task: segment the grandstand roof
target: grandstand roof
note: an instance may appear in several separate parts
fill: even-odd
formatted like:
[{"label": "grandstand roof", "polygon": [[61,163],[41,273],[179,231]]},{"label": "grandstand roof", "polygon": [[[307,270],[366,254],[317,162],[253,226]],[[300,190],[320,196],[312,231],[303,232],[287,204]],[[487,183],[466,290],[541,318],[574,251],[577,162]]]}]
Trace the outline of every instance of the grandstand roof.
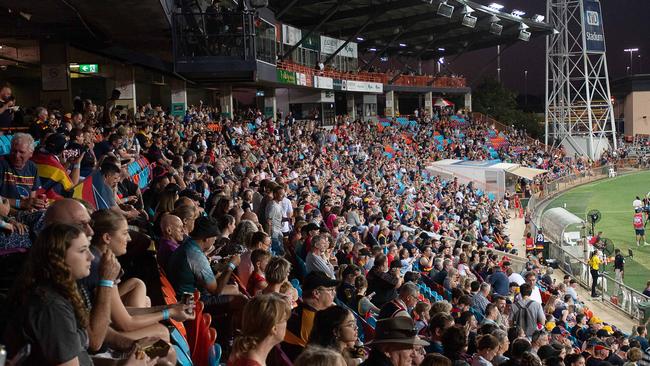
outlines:
[{"label": "grandstand roof", "polygon": [[[323,23],[317,31],[323,34],[345,40],[349,37],[355,42],[359,42],[359,52],[368,52],[371,47],[388,55],[400,55],[428,59],[458,54],[468,51],[499,45],[504,45],[517,42],[522,27],[531,33],[531,38],[552,33],[554,29],[549,24],[505,13],[469,0],[447,0],[446,3],[454,7],[453,14],[448,18],[437,14],[440,0],[345,0],[269,0],[269,6],[275,13],[277,18],[282,22],[308,31]],[[467,10],[472,10],[471,15],[478,18],[474,28],[463,26],[462,21]],[[490,34],[490,26],[494,21],[503,26],[501,35]],[[364,41],[355,39],[360,36]]]}]

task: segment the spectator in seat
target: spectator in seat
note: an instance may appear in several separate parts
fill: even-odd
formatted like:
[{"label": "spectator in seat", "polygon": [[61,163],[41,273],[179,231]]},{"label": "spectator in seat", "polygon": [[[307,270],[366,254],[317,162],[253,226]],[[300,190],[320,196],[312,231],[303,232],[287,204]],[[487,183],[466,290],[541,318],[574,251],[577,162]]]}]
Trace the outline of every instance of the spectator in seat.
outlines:
[{"label": "spectator in seat", "polygon": [[65,191],[69,191],[79,182],[80,174],[80,163],[86,153],[80,150],[77,156],[72,158],[68,161],[61,161],[67,158],[63,153],[66,146],[67,140],[65,135],[61,133],[56,133],[48,136],[41,148],[33,155],[32,160],[37,166],[39,179],[46,194],[51,198],[61,198]]},{"label": "spectator in seat", "polygon": [[314,345],[332,349],[343,355],[347,365],[358,365],[361,361],[353,354],[355,345],[358,339],[358,329],[357,322],[353,314],[347,309],[336,305],[317,312],[314,321],[314,325],[309,340],[308,348]]},{"label": "spectator in seat", "polygon": [[337,282],[329,277],[325,273],[318,271],[313,271],[306,276],[303,282],[302,289],[303,289],[302,298],[298,305],[293,311],[287,325],[287,332],[283,343],[282,344],[282,349],[293,362],[307,345],[308,338],[311,333],[316,312],[322,310],[329,308],[333,304]]},{"label": "spectator in seat", "polygon": [[500,266],[493,266],[494,270],[493,274],[488,277],[488,281],[492,287],[495,293],[502,296],[508,296],[509,290],[509,281],[508,277],[502,270]]},{"label": "spectator in seat", "polygon": [[446,330],[454,325],[454,319],[450,314],[446,313],[438,313],[434,314],[430,314],[431,316],[429,324],[429,330],[431,346],[426,349],[429,353],[433,352],[438,353],[444,353],[443,342],[442,344],[443,335]]},{"label": "spectator in seat", "polygon": [[367,360],[360,364],[364,366],[402,366],[411,365],[415,356],[415,350],[417,346],[428,346],[429,343],[419,338],[414,329],[414,323],[412,319],[408,317],[395,317],[377,321],[376,333],[372,343],[372,348]]},{"label": "spectator in seat", "polygon": [[261,292],[265,293],[269,293],[276,292],[280,293],[282,288],[284,284],[288,283],[288,278],[291,270],[291,266],[290,262],[282,257],[272,257],[266,267],[265,274],[267,285],[267,287]]},{"label": "spectator in seat", "polygon": [[272,254],[262,249],[255,249],[251,255],[251,260],[253,263],[253,272],[249,280],[247,285],[247,289],[248,293],[252,296],[256,295],[263,290],[268,286],[265,276],[265,271]]},{"label": "spectator in seat", "polygon": [[157,259],[159,264],[162,268],[166,268],[167,263],[171,255],[180,245],[183,242],[185,234],[182,220],[179,217],[172,214],[168,214],[163,216],[160,223],[161,235],[157,247]]},{"label": "spectator in seat", "polygon": [[331,349],[315,346],[309,346],[296,360],[293,366],[346,366],[346,362],[342,355]]},{"label": "spectator in seat", "polygon": [[19,210],[45,209],[47,202],[43,199],[37,197],[36,192],[41,186],[40,180],[38,176],[36,165],[30,160],[34,151],[34,140],[31,135],[23,133],[16,133],[12,139],[9,156],[0,157],[0,196],[7,198],[12,208]]},{"label": "spectator in seat", "polygon": [[[241,255],[241,262],[237,270],[237,275],[242,282],[247,284],[250,277],[253,272],[253,264],[251,260],[252,252],[257,249],[261,249],[269,251],[271,246],[271,239],[264,231],[256,231],[249,237],[249,241],[244,243],[247,247],[247,251]],[[245,222],[251,222],[249,220],[245,220]]]},{"label": "spectator in seat", "polygon": [[319,271],[324,273],[332,279],[336,278],[333,266],[326,257],[328,246],[328,241],[325,236],[320,235],[313,238],[312,241],[311,251],[307,254],[306,263],[307,273],[314,271]]},{"label": "spectator in seat", "polygon": [[412,282],[405,282],[400,288],[398,297],[385,304],[381,309],[377,318],[382,319],[400,316],[410,317],[409,309],[413,308],[418,302],[419,291],[416,285]]},{"label": "spectator in seat", "polygon": [[284,339],[287,328],[287,322],[291,314],[291,310],[286,300],[278,294],[263,294],[255,297],[244,307],[241,334],[235,339],[230,359],[228,363],[229,366],[261,366],[266,364],[267,357],[272,349]]},{"label": "spectator in seat", "polygon": [[372,299],[373,304],[381,308],[383,305],[397,297],[397,288],[399,288],[403,282],[403,280],[399,273],[399,266],[389,271],[389,267],[386,255],[380,254],[374,259],[374,264],[367,276],[368,282],[368,292],[375,293],[374,297]]},{"label": "spectator in seat", "polygon": [[[79,227],[63,224],[53,224],[43,230],[31,249],[24,273],[14,289],[13,304],[15,308],[15,314],[6,331],[8,343],[8,353],[10,358],[27,343],[32,345],[30,354],[24,364],[38,365],[57,364],[93,365],[87,349],[96,350],[102,345],[94,342],[90,334],[91,320],[82,296],[79,292],[76,282],[89,275],[93,256],[89,249],[89,239]],[[119,265],[113,263],[110,270],[103,273],[105,281],[112,282],[119,272]],[[133,352],[124,365],[137,365],[136,356]],[[133,348],[133,342],[127,342],[122,350],[126,351]],[[170,361],[175,363],[175,358],[172,353]],[[99,290],[108,292],[108,286],[101,286],[107,290]]]},{"label": "spectator in seat", "polygon": [[489,283],[484,282],[479,285],[479,290],[472,298],[472,307],[478,311],[482,315],[484,315],[486,306],[490,303],[488,297],[491,291],[491,287]]}]

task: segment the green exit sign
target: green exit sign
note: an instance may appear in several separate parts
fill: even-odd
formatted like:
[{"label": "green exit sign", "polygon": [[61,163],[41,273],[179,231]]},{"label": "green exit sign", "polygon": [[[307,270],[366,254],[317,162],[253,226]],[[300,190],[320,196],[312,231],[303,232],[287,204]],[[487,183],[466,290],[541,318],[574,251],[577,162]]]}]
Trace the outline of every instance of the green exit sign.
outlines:
[{"label": "green exit sign", "polygon": [[98,64],[79,64],[79,72],[82,73],[97,73],[98,71]]}]

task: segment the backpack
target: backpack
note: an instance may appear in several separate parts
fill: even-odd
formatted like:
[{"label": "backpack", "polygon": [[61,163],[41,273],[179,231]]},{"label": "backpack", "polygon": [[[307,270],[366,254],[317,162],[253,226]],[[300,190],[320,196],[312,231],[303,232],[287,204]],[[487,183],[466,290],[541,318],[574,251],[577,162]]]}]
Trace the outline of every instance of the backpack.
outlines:
[{"label": "backpack", "polygon": [[516,309],[517,307],[517,312],[514,318],[514,325],[518,326],[527,333],[528,332],[528,328],[530,324],[534,324],[536,328],[536,318],[534,314],[530,310],[530,306],[535,300],[530,300],[523,308],[519,302],[515,303]]}]

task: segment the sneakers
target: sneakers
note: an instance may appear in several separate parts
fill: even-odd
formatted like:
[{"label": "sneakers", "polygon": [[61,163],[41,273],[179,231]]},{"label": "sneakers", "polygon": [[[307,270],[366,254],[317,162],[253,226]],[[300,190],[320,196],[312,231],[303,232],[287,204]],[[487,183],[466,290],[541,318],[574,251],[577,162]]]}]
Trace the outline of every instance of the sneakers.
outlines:
[{"label": "sneakers", "polygon": [[598,298],[596,297],[601,297],[601,294],[595,293],[597,294],[593,294],[592,292],[591,297]]},{"label": "sneakers", "polygon": [[650,244],[646,242],[644,242],[643,246],[650,246]]}]

